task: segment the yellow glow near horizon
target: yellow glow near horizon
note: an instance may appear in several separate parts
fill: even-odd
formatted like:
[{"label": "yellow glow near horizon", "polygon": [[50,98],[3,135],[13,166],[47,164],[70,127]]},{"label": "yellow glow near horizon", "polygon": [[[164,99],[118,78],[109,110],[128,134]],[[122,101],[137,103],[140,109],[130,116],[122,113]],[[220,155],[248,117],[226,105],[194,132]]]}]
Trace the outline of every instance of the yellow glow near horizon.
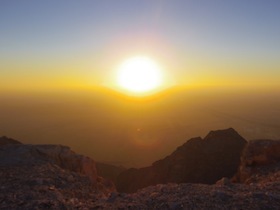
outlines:
[{"label": "yellow glow near horizon", "polygon": [[151,59],[146,57],[134,57],[127,60],[119,67],[117,77],[117,81],[119,86],[130,92],[137,93],[146,93],[150,91],[153,91],[159,87],[162,83],[162,74],[161,70],[157,64]]}]

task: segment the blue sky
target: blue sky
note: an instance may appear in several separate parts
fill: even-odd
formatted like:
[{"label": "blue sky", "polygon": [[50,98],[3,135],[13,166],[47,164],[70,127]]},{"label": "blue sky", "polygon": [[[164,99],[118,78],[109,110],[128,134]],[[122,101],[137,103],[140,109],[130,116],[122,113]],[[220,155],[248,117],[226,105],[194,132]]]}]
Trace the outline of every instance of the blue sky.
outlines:
[{"label": "blue sky", "polygon": [[[5,63],[19,63],[26,59],[29,63],[35,61],[55,63],[59,60],[68,60],[83,59],[93,63],[92,73],[103,71],[113,68],[109,63],[120,62],[120,53],[124,57],[130,53],[147,51],[147,53],[166,61],[167,68],[175,67],[171,71],[180,72],[177,76],[184,72],[188,62],[198,62],[210,61],[216,63],[220,60],[224,62],[246,62],[251,63],[256,62],[263,66],[272,65],[271,69],[267,68],[263,73],[274,77],[278,74],[280,55],[280,0],[237,0],[233,1],[225,0],[152,0],[83,0],[77,1],[51,0],[45,1],[25,0],[1,0],[0,5],[0,26],[1,30],[0,43],[0,60]],[[8,73],[6,66],[0,66],[0,71],[11,76],[24,70],[17,68],[10,68]],[[57,73],[57,69],[48,71]],[[79,69],[79,73],[88,71]],[[36,72],[29,70],[31,75]]]}]

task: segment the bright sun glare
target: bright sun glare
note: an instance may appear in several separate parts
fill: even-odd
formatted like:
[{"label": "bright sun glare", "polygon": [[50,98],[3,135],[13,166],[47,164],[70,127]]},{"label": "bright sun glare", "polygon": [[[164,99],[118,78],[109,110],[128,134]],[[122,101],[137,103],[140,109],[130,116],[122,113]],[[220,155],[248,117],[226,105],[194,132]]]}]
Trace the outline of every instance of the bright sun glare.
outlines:
[{"label": "bright sun glare", "polygon": [[123,88],[131,92],[140,93],[146,93],[146,92],[154,90],[160,86],[162,82],[162,73],[159,67],[154,61],[149,58],[145,57],[135,57],[127,60],[120,66],[118,73],[118,84]]}]

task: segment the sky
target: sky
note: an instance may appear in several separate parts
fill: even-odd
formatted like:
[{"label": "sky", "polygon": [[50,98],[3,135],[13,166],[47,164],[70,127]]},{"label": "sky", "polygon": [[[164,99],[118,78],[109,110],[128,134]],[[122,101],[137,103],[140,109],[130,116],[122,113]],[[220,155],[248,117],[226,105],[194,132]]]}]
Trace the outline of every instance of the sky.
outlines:
[{"label": "sky", "polygon": [[5,90],[14,89],[19,90],[26,89],[63,88],[89,88],[97,86],[114,86],[116,68],[127,58],[139,55],[144,55],[153,59],[160,65],[164,72],[166,85],[206,86],[211,85],[278,87],[280,75],[280,2],[276,0],[237,0],[233,1],[225,0],[152,0],[82,0],[78,1],[68,0],[50,0],[46,1],[28,0],[0,0],[0,72],[1,80],[0,89]]},{"label": "sky", "polygon": [[[146,166],[154,161],[165,157],[190,138],[197,136],[204,136],[211,130],[233,127],[247,139],[279,139],[280,133],[280,21],[280,0],[274,0],[49,0],[45,1],[33,0],[0,0],[0,136],[4,135],[26,143],[55,144],[69,145],[75,151],[101,161],[119,163],[128,166]],[[130,57],[145,56],[157,63],[163,73],[163,88],[171,88],[166,91],[146,97],[131,97],[110,89],[119,91],[117,84],[117,69]]]}]

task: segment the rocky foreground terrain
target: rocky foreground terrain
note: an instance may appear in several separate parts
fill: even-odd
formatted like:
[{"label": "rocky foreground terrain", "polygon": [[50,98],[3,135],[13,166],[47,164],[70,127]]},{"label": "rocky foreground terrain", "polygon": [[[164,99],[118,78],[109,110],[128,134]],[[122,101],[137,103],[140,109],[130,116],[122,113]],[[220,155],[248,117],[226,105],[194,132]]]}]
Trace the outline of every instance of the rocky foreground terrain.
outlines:
[{"label": "rocky foreground terrain", "polygon": [[[174,183],[158,184],[140,189],[133,193],[119,193],[111,181],[99,176],[95,162],[89,158],[75,153],[68,147],[57,145],[26,145],[3,136],[0,140],[0,209],[280,209],[280,141],[260,140],[245,142],[239,158],[239,163],[232,178],[221,178],[214,184],[184,183]],[[213,142],[228,141],[224,134],[237,134],[231,129],[217,132],[225,136]],[[181,154],[162,159],[170,161],[170,157],[179,157],[183,165],[181,153],[186,146],[178,148],[173,154]],[[214,139],[216,132],[210,132],[206,139]],[[216,171],[216,167],[208,170]],[[235,155],[232,160],[236,161]],[[180,167],[174,168],[178,171]],[[210,175],[214,172],[209,171]]]}]

